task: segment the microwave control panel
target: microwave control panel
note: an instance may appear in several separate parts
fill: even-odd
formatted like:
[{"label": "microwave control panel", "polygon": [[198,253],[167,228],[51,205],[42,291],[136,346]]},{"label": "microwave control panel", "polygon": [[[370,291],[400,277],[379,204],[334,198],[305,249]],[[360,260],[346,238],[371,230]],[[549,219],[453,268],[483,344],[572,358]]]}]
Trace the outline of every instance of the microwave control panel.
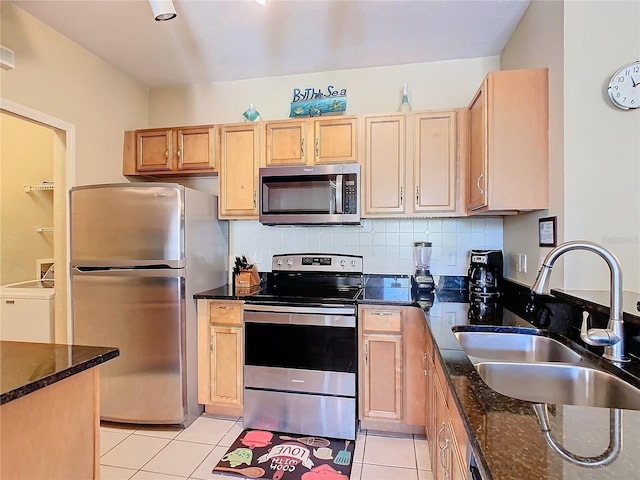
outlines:
[{"label": "microwave control panel", "polygon": [[357,182],[353,179],[347,179],[344,183],[344,213],[351,214],[357,214]]}]

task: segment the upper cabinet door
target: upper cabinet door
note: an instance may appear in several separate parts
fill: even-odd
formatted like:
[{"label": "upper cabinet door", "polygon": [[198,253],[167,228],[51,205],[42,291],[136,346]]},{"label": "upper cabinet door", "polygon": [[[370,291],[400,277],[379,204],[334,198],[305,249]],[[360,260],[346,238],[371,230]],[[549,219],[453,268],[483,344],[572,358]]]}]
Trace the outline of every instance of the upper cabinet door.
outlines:
[{"label": "upper cabinet door", "polygon": [[514,214],[521,212],[548,208],[549,173],[549,123],[548,68],[536,69],[512,70],[489,72],[480,89],[469,106],[470,150],[470,165],[468,181],[469,214],[482,213]]},{"label": "upper cabinet door", "polygon": [[357,118],[351,117],[349,118],[331,118],[315,120],[314,124],[314,163],[319,164],[342,163],[356,163],[358,159],[357,156]]},{"label": "upper cabinet door", "polygon": [[201,128],[186,128],[177,130],[177,170],[190,170],[215,169],[214,155],[215,147],[215,138],[214,127],[205,127]]},{"label": "upper cabinet door", "polygon": [[365,116],[364,149],[364,202],[363,215],[390,214],[398,215],[404,213],[405,149],[405,125],[406,117],[403,113],[399,115],[377,116]]},{"label": "upper cabinet door", "polygon": [[485,80],[473,99],[469,107],[469,163],[468,190],[468,210],[474,210],[487,206],[486,184],[487,185],[486,167],[487,163],[487,142],[486,117],[487,113],[486,102],[487,94],[486,96],[487,81]]},{"label": "upper cabinet door", "polygon": [[136,170],[141,172],[150,171],[172,171],[173,149],[173,131],[170,129],[162,130],[138,131],[136,136],[137,150],[137,161]]},{"label": "upper cabinet door", "polygon": [[260,158],[260,149],[259,134],[261,125],[257,123],[244,123],[236,125],[228,125],[220,127],[220,199],[219,206],[221,218],[231,219],[238,218],[258,218],[258,194],[257,189]]},{"label": "upper cabinet door", "polygon": [[415,114],[414,118],[414,147],[413,180],[410,194],[413,198],[413,209],[415,213],[430,212],[454,212],[456,208],[456,192],[458,151],[457,144],[457,115],[454,111]]},{"label": "upper cabinet door", "polygon": [[303,165],[307,163],[307,152],[308,148],[312,148],[307,141],[307,120],[297,120],[293,121],[278,121],[265,123],[266,141],[266,166],[282,166]]}]

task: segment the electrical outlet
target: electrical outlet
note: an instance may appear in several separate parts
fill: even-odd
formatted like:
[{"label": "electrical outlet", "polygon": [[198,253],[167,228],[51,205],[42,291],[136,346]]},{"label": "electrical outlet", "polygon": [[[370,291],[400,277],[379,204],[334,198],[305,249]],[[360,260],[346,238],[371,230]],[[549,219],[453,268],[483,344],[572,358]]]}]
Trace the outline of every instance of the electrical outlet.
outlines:
[{"label": "electrical outlet", "polygon": [[516,271],[522,273],[526,273],[527,271],[527,255],[525,254],[516,254]]},{"label": "electrical outlet", "polygon": [[455,266],[456,264],[456,252],[449,252],[447,255],[447,265],[450,266]]}]

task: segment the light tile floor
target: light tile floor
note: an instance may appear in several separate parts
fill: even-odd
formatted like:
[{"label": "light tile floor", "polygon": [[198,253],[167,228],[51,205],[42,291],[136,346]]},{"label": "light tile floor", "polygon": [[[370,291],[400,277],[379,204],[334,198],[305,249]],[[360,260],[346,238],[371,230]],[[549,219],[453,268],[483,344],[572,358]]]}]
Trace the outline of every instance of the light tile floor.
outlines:
[{"label": "light tile floor", "polygon": [[[170,427],[146,427],[120,426],[116,424],[103,424],[101,428],[100,447],[100,474],[102,480],[239,480],[238,476],[211,473],[214,467],[243,429],[241,418],[219,418],[203,415],[186,429]],[[424,437],[407,435],[397,436],[361,431],[356,440],[351,480],[433,480],[427,443]]]}]

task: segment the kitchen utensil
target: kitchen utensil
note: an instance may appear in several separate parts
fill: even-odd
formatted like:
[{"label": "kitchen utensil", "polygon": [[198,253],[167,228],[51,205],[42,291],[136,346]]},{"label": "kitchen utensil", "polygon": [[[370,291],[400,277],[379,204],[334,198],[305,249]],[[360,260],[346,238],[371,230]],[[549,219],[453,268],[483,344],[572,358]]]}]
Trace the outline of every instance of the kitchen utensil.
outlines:
[{"label": "kitchen utensil", "polygon": [[351,462],[351,452],[348,451],[348,447],[350,443],[350,440],[345,440],[345,448],[337,453],[334,459],[334,463],[338,465],[349,465]]},{"label": "kitchen utensil", "polygon": [[316,458],[325,460],[329,460],[333,459],[333,453],[330,447],[320,447],[314,449],[313,453]]},{"label": "kitchen utensil", "polygon": [[259,467],[250,467],[237,469],[217,466],[213,468],[213,471],[221,471],[230,472],[243,475],[250,478],[260,478],[265,474],[265,470]]},{"label": "kitchen utensil", "polygon": [[326,439],[322,438],[314,437],[305,437],[295,438],[287,436],[280,436],[279,438],[283,440],[294,440],[311,447],[325,447],[330,445],[330,441]]}]

